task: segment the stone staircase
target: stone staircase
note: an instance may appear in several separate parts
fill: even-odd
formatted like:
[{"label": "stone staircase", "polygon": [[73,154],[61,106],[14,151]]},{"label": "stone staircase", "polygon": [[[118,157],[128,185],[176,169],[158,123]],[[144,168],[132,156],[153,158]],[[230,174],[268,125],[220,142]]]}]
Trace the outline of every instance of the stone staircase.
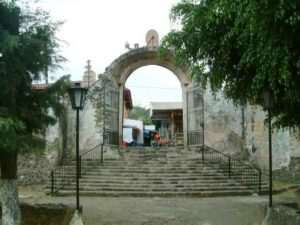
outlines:
[{"label": "stone staircase", "polygon": [[[255,193],[248,185],[244,185],[233,179],[230,179],[217,169],[212,167],[208,164],[203,163],[200,152],[186,150],[182,147],[154,148],[133,148],[128,147],[119,149],[120,158],[116,159],[104,159],[104,163],[91,164],[88,160],[82,162],[82,175],[80,181],[80,195],[91,196],[215,196],[238,195],[249,195]],[[56,195],[75,195],[75,165],[73,162],[69,167],[69,173],[67,174],[69,182],[65,183],[62,188],[57,190]],[[51,182],[46,189],[47,193],[51,192]],[[53,180],[53,185],[57,185],[58,180]]]},{"label": "stone staircase", "polygon": [[175,140],[176,146],[184,146],[184,145],[183,141],[184,143],[183,133],[176,133],[175,136]]}]

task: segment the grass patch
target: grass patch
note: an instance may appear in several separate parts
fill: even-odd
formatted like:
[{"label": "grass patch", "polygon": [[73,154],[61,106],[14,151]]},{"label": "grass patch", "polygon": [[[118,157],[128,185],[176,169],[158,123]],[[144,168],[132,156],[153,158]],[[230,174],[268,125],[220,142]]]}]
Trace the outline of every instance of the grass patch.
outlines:
[{"label": "grass patch", "polygon": [[273,185],[274,189],[287,189],[292,186],[295,185],[299,185],[300,187],[300,180],[283,181],[278,181],[274,180],[276,181],[273,180]]}]

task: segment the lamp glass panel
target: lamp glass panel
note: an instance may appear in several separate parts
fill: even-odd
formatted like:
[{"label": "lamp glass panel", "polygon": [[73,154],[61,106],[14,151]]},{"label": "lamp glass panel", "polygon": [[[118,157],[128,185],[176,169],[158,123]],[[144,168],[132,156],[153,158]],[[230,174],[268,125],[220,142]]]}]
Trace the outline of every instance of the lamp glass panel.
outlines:
[{"label": "lamp glass panel", "polygon": [[81,104],[81,108],[83,108],[86,100],[86,97],[87,89],[82,89],[81,92],[82,90],[81,97],[82,95]]},{"label": "lamp glass panel", "polygon": [[74,98],[75,102],[74,100],[75,106],[76,108],[80,108],[81,106],[81,89],[77,88],[79,89],[75,88],[77,89],[74,89]]}]

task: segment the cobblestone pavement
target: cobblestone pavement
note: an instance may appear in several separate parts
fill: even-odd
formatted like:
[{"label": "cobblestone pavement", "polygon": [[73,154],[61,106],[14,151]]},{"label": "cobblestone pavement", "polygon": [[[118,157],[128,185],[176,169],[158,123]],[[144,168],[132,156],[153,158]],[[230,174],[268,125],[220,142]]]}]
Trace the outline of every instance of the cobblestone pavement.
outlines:
[{"label": "cobblestone pavement", "polygon": [[[267,201],[267,197],[248,196],[246,197],[214,197],[210,198],[188,197],[170,197],[166,198],[160,197],[149,198],[141,197],[80,197],[83,208],[83,220],[86,225],[261,225],[264,215],[264,211]],[[75,197],[52,197],[44,195],[41,191],[20,190],[20,197],[21,201],[32,203],[62,203],[75,205]]]}]

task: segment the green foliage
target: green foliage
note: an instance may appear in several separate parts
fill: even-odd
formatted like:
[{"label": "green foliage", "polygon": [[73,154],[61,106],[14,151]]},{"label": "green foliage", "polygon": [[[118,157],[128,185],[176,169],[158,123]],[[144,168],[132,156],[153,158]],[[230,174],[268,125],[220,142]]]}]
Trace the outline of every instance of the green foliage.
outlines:
[{"label": "green foliage", "polygon": [[38,81],[48,76],[48,72],[57,67],[64,59],[59,53],[60,42],[55,36],[60,23],[51,21],[48,13],[39,9],[33,12],[27,7],[22,9],[13,1],[10,3],[0,1],[0,53],[2,53],[2,57],[0,57],[0,75],[1,79],[0,86],[0,151],[13,151],[28,150],[42,146],[44,145],[43,135],[47,126],[56,122],[56,118],[62,113],[62,106],[61,102],[70,84],[69,76],[64,76],[55,83],[43,90],[36,90],[33,86],[33,81]]},{"label": "green foliage", "polygon": [[140,106],[134,106],[132,110],[130,112],[129,110],[128,117],[131,119],[140,120],[144,122],[144,125],[150,125],[152,124],[150,116],[150,110],[148,109],[146,109]]},{"label": "green foliage", "polygon": [[8,149],[15,149],[17,148],[17,144],[20,142],[20,138],[19,134],[24,132],[24,131],[26,128],[23,122],[17,120],[12,118],[8,118],[0,117],[0,137],[1,135],[0,144],[0,151],[4,151]]},{"label": "green foliage", "polygon": [[276,0],[272,1],[266,0],[235,0],[184,0],[173,7],[170,18],[181,25],[181,29],[172,31],[163,39],[161,53],[163,53],[168,49],[174,49],[176,64],[187,63],[192,67],[192,77],[206,84],[209,81],[213,91],[223,90],[227,97],[233,99],[235,103],[241,103],[262,104],[261,92],[266,89],[270,89],[274,96],[274,106],[272,112],[275,119],[275,126],[294,128],[300,125],[300,51],[300,2],[292,0]]}]

